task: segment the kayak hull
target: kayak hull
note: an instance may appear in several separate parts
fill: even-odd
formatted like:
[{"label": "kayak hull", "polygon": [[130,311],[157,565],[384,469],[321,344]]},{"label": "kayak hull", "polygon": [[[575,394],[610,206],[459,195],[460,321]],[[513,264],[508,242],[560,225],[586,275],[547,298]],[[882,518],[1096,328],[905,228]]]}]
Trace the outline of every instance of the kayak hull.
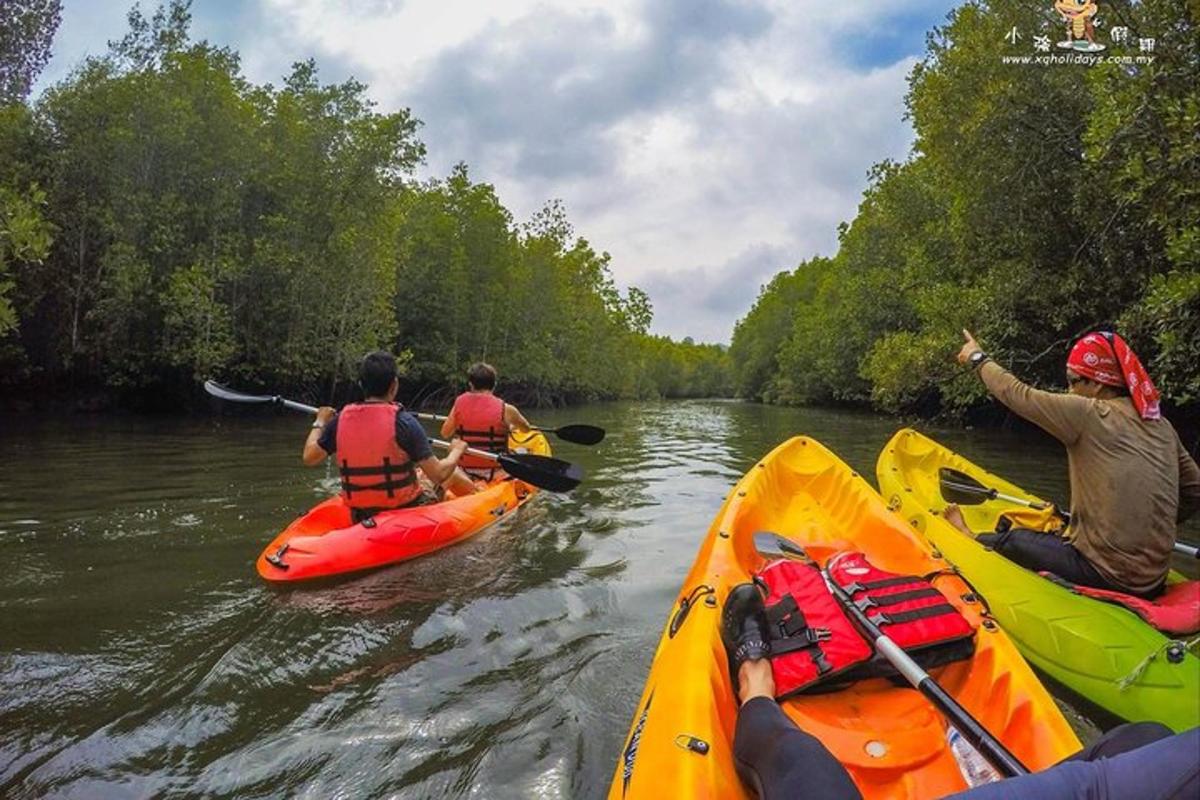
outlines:
[{"label": "kayak hull", "polygon": [[[339,495],[322,502],[294,521],[265,548],[256,561],[257,572],[265,581],[284,583],[316,579],[377,568],[415,558],[454,544],[472,536],[516,510],[536,493],[536,488],[519,480],[505,478],[492,482],[475,494],[446,500],[436,504],[379,513],[366,525],[352,523],[350,510]],[[510,448],[548,456],[551,450],[544,436],[536,432],[518,439],[510,437]]]},{"label": "kayak hull", "polygon": [[[899,573],[923,575],[948,570],[933,580],[959,610],[978,626],[976,653],[971,659],[936,668],[931,674],[1031,769],[1042,769],[1077,751],[1080,743],[1056,705],[1002,631],[984,619],[965,582],[931,554],[930,548],[903,520],[889,511],[877,492],[833,454],[811,438],[797,437],[779,446],[751,469],[730,494],[702,542],[696,559],[670,612],[613,779],[609,798],[660,798],[668,785],[672,796],[700,798],[753,797],[734,772],[732,746],[738,707],[718,629],[720,611],[731,588],[746,581],[767,562],[754,549],[753,534],[761,529],[781,533],[800,544],[821,563],[842,550],[863,551],[877,567]],[[784,711],[802,729],[817,737],[847,769],[867,798],[921,798],[943,796],[967,786],[946,740],[946,718],[918,692],[883,679],[868,679],[833,693],[792,697],[781,704]],[[703,756],[687,745],[692,738],[708,745]]]},{"label": "kayak hull", "polygon": [[[992,613],[1028,659],[1050,677],[1113,715],[1129,721],[1158,721],[1180,732],[1200,725],[1200,661],[1195,650],[1180,650],[1177,659],[1167,657],[1172,640],[1123,607],[1076,594],[988,550],[939,516],[946,503],[939,490],[938,471],[942,466],[959,470],[1001,493],[1028,500],[1040,500],[1019,487],[988,472],[914,430],[900,430],[885,447],[876,465],[880,491],[896,511],[930,541],[985,597]],[[993,531],[1001,513],[1014,511],[1015,505],[997,500],[960,508],[969,527],[975,531]]]}]

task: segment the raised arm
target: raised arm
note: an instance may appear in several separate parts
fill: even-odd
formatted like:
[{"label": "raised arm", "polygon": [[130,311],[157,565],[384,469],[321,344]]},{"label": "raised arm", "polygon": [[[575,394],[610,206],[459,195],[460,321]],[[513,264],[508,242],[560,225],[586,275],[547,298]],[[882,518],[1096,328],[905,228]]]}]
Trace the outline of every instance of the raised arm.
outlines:
[{"label": "raised arm", "polygon": [[999,365],[987,358],[969,331],[963,330],[965,341],[957,357],[960,364],[973,364],[979,376],[993,396],[1012,411],[1041,427],[1064,444],[1073,444],[1081,434],[1083,422],[1091,401],[1086,398],[1073,395],[1043,391],[1025,384]]}]

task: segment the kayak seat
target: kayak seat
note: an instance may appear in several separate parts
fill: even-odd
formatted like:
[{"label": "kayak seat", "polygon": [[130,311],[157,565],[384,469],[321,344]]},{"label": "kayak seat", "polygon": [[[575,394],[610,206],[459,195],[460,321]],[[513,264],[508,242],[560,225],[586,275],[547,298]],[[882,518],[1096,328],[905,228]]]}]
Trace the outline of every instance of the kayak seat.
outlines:
[{"label": "kayak seat", "polygon": [[1124,593],[1074,584],[1048,572],[1038,573],[1077,594],[1122,606],[1133,612],[1161,632],[1174,635],[1188,635],[1200,631],[1200,581],[1194,580],[1184,581],[1170,585],[1164,593],[1153,601]]}]

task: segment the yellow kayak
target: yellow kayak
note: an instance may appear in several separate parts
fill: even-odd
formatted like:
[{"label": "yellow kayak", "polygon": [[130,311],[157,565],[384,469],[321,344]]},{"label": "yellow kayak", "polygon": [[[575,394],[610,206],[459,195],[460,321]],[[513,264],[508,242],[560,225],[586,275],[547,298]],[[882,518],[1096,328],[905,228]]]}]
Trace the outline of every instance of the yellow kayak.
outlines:
[{"label": "yellow kayak", "polygon": [[[731,588],[748,580],[767,563],[753,545],[756,531],[783,533],[821,563],[842,551],[861,551],[879,568],[907,575],[937,574],[932,583],[977,629],[974,656],[929,671],[940,684],[1031,770],[1040,770],[1076,752],[1081,744],[1055,704],[1003,631],[988,617],[967,586],[860,476],[814,439],[798,437],[785,442],[756,464],[731,492],[702,542],[695,562],[670,613],[613,777],[609,798],[750,798],[734,771],[732,743],[738,708],[719,631],[720,610]],[[946,718],[917,691],[882,678],[871,678],[825,694],[799,695],[781,704],[790,719],[825,743],[867,798],[937,798],[967,787],[948,742]]]}]

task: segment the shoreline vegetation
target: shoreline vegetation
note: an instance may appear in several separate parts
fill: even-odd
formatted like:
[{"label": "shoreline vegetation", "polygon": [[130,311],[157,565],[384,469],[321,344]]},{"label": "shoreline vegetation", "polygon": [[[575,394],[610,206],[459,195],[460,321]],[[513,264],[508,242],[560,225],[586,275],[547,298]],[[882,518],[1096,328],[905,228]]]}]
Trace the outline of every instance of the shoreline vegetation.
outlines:
[{"label": "shoreline vegetation", "polygon": [[[189,4],[175,0],[146,17],[135,5],[126,35],[28,104],[30,77],[0,101],[0,395],[22,408],[65,394],[81,409],[132,408],[147,410],[197,404],[204,378],[322,403],[351,400],[357,359],[380,346],[396,352],[405,368],[404,400],[425,404],[453,396],[471,362],[484,359],[498,367],[506,397],[530,405],[555,405],[601,399],[730,395],[728,348],[650,335],[651,299],[635,286],[621,293],[610,275],[609,256],[575,233],[560,202],[551,201],[529,221],[518,225],[490,185],[473,181],[464,163],[443,179],[417,180],[413,175],[426,154],[418,119],[407,109],[381,114],[358,81],[322,85],[314,61],[298,62],[279,86],[250,84],[242,75],[236,51],[189,37]],[[57,2],[48,2],[40,39],[26,44],[43,62],[57,22]]]},{"label": "shoreline vegetation", "polygon": [[995,420],[998,415],[977,378],[953,363],[967,327],[990,354],[1024,380],[1046,388],[1063,388],[1065,356],[1074,340],[1089,330],[1114,324],[1139,354],[1161,391],[1168,416],[1193,428],[1200,419],[1200,138],[1200,68],[1197,61],[1200,21],[1182,4],[1160,0],[1100,3],[1101,37],[1108,43],[1119,26],[1132,38],[1109,46],[1121,54],[1139,53],[1142,40],[1152,40],[1153,64],[1104,63],[1091,67],[1005,63],[1004,56],[1034,48],[1033,37],[1061,38],[1061,23],[1049,3],[993,0],[960,6],[928,38],[927,52],[911,71],[905,109],[916,134],[911,154],[903,163],[883,162],[874,168],[856,218],[841,227],[839,249],[832,258],[813,258],[773,277],[735,330],[730,349],[739,396],[782,405],[863,403],[889,414]]},{"label": "shoreline vegetation", "polygon": [[[53,396],[84,410],[197,407],[204,378],[317,403],[350,401],[356,359],[376,346],[395,350],[406,368],[401,399],[425,408],[444,406],[462,385],[466,364],[485,359],[499,367],[502,394],[520,405],[549,406],[613,399],[733,396],[773,404],[869,409],[909,419],[933,417],[992,423],[1004,419],[975,378],[953,364],[962,328],[971,327],[995,359],[1034,385],[1062,388],[1062,363],[1073,339],[1096,326],[1115,325],[1141,354],[1175,423],[1194,430],[1200,422],[1200,75],[1195,56],[1199,25],[1183,5],[1163,0],[1103,4],[1101,36],[1125,26],[1129,44],[1154,39],[1153,63],[1013,64],[1004,59],[1040,36],[1058,37],[1061,25],[1051,6],[1006,0],[963,5],[929,36],[926,52],[910,73],[906,107],[916,138],[908,159],[875,165],[855,219],[840,226],[838,251],[775,275],[736,326],[730,348],[649,335],[653,302],[636,286],[621,292],[611,277],[608,254],[576,235],[560,202],[552,201],[525,223],[516,222],[489,184],[474,182],[465,163],[440,180],[413,177],[426,152],[412,111],[377,112],[361,83],[321,84],[314,61],[298,62],[280,85],[253,85],[242,76],[236,51],[189,38],[189,4],[174,0],[147,17],[134,7],[126,36],[32,101],[26,99],[57,24],[57,10],[28,43],[24,81],[0,95],[0,404],[31,409]],[[1020,48],[1005,36],[1014,29],[1024,34]]]}]

